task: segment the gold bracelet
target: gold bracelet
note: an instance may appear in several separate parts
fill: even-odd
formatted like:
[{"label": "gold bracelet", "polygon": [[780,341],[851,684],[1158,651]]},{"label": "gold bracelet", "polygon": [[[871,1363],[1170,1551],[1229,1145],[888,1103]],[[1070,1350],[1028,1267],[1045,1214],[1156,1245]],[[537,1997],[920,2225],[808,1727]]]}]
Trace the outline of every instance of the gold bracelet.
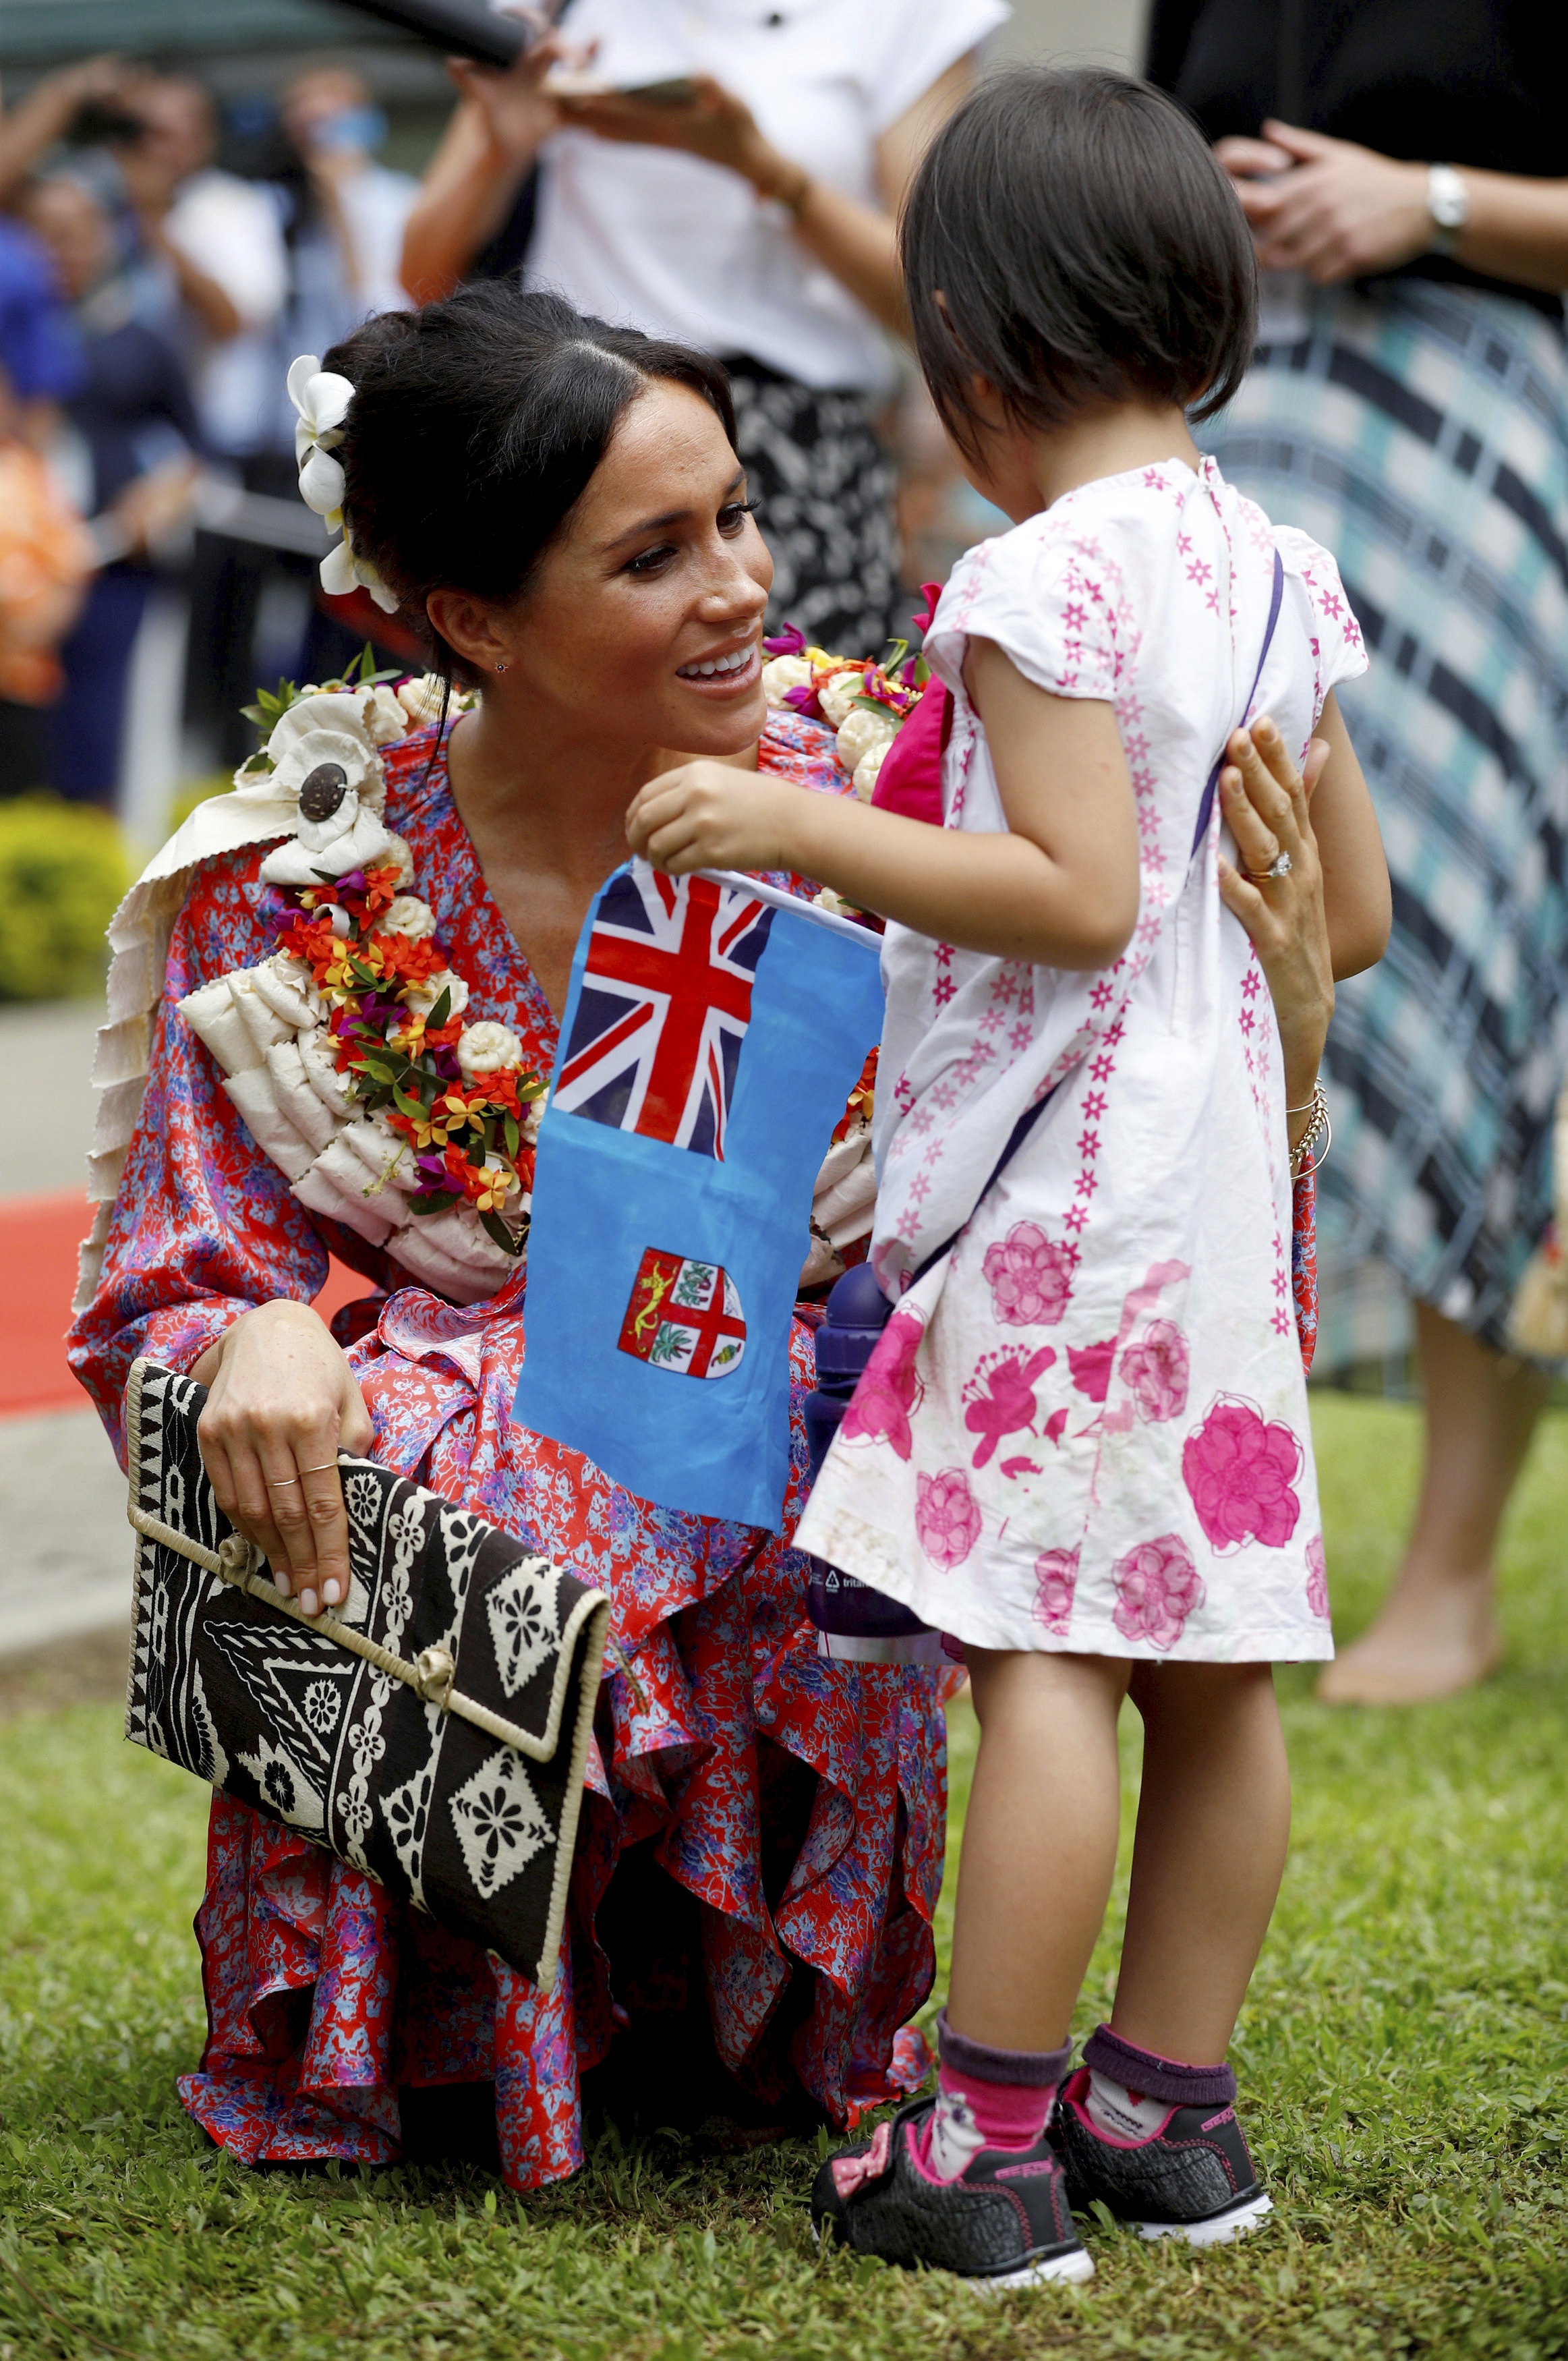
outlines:
[{"label": "gold bracelet", "polygon": [[1332,1145],[1332,1126],[1326,1097],[1321,1080],[1314,1086],[1312,1098],[1306,1109],[1288,1110],[1288,1114],[1310,1112],[1311,1119],[1301,1139],[1290,1155],[1289,1165],[1293,1182],[1316,1171],[1324,1160]]}]

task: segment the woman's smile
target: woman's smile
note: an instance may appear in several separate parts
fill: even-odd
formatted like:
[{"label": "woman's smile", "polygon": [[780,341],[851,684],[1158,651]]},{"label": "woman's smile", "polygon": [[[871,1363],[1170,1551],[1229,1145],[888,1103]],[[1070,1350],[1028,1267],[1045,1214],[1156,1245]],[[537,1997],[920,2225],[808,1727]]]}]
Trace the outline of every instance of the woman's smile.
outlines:
[{"label": "woman's smile", "polygon": [[719,654],[692,660],[677,669],[677,677],[707,697],[722,697],[753,692],[761,677],[761,653],[759,638],[752,637],[741,646]]}]

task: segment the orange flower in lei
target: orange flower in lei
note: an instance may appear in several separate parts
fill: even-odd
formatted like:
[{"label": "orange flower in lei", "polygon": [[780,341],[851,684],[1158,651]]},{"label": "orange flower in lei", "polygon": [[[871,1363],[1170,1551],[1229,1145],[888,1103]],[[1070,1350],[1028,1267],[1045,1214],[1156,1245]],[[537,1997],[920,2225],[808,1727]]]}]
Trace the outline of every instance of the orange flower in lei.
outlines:
[{"label": "orange flower in lei", "polygon": [[875,1047],[868,1054],[859,1080],[850,1094],[844,1116],[836,1127],[832,1136],[834,1143],[841,1142],[855,1123],[861,1119],[871,1121],[874,1109],[874,1093],[879,1051]]},{"label": "orange flower in lei", "polygon": [[378,925],[398,895],[398,871],[386,865],[293,894],[297,912],[278,937],[278,948],[308,967],[316,991],[331,1006],[329,1028],[338,1071],[350,1077],[355,1096],[368,1111],[379,1111],[413,1150],[421,1184],[410,1201],[413,1213],[432,1213],[461,1202],[471,1206],[491,1237],[510,1254],[522,1251],[534,1157],[521,1137],[529,1108],[546,1086],[531,1070],[519,1066],[465,1079],[456,1053],[464,1027],[444,988],[429,1006],[432,983],[448,969],[445,952],[432,936],[415,937]]}]

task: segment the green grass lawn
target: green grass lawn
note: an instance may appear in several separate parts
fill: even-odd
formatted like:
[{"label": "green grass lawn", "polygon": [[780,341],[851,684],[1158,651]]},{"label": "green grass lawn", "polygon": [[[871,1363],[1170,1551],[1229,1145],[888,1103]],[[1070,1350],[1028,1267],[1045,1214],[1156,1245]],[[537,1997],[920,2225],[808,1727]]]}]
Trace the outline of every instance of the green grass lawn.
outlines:
[{"label": "green grass lawn", "polygon": [[[817,2361],[979,2361],[1035,2356],[1568,2355],[1567,1967],[1563,1904],[1568,1851],[1568,1417],[1551,1418],[1508,1534],[1504,1600],[1510,1659],[1483,1694],[1410,1714],[1331,1715],[1312,1704],[1306,1673],[1281,1674],[1297,1790],[1295,1852],[1235,2048],[1245,2119],[1276,2197],[1273,2222],[1245,2245],[1199,2255],[1092,2226],[1093,2286],[989,2300],[952,2280],[813,2254],[802,2204],[817,2151],[802,2142],[727,2155],[666,2136],[627,2144],[608,2134],[575,2182],[521,2201],[476,2170],[248,2175],[208,2147],[173,2102],[171,2074],[195,2059],[203,2028],[190,1917],[201,1886],[205,1791],[122,1742],[113,1706],[21,1717],[0,1730],[0,2361],[104,2355],[470,2361],[523,2356],[709,2361],[746,2353]],[[1415,1481],[1416,1416],[1401,1406],[1325,1396],[1316,1411],[1339,1628],[1360,1628],[1388,1577]],[[953,1721],[953,1827],[959,1828],[975,1731],[965,1709]],[[1080,2030],[1103,2013],[1114,1954],[1109,1938],[1095,1963]],[[1126,1735],[1129,1834],[1135,1723]]]}]

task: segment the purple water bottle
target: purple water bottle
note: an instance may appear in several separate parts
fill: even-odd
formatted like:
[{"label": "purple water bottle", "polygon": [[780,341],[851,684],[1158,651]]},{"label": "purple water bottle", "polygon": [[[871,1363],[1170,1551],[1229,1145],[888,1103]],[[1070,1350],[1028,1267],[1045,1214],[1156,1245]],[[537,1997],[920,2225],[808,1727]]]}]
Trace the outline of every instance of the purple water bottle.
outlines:
[{"label": "purple water bottle", "polygon": [[[938,1635],[902,1604],[819,1558],[809,1557],[808,1609],[818,1633],[819,1654],[839,1660],[889,1664],[943,1664]],[[817,1478],[841,1419],[893,1309],[868,1263],[846,1270],[827,1298],[826,1317],[816,1336],[817,1387],[804,1404],[813,1484]]]}]

